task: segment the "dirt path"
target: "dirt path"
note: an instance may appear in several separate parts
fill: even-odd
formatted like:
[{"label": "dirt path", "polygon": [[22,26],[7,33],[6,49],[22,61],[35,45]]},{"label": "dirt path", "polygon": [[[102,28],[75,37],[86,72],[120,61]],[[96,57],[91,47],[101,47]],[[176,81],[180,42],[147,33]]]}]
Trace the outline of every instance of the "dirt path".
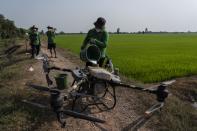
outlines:
[{"label": "dirt path", "polygon": [[[138,102],[141,96],[137,96],[136,93],[131,90],[125,89],[120,89],[122,88],[118,89],[117,90],[117,104],[115,108],[113,110],[95,114],[92,114],[97,117],[98,117],[107,121],[105,124],[99,124],[90,122],[85,120],[81,120],[72,118],[68,118],[67,120],[67,124],[68,126],[64,129],[62,129],[57,121],[55,120],[49,123],[46,122],[42,124],[39,130],[51,130],[49,131],[59,130],[78,131],[76,130],[95,131],[119,131],[125,127],[129,124],[135,121],[135,120],[140,116],[134,111],[139,107]],[[75,59],[76,58],[72,56],[68,56],[71,55],[67,52],[63,52],[60,48],[56,56],[59,58],[50,58],[51,62],[56,66],[61,67],[75,69],[78,65],[79,64],[79,60]],[[34,69],[36,73],[33,74],[33,77],[31,77],[31,80],[24,80],[27,81],[31,81],[37,84],[41,85],[46,86],[46,82],[42,69],[42,62],[38,60],[40,62],[37,62],[33,65],[32,66]],[[47,54],[50,56],[48,51],[47,51],[46,47],[42,47],[42,53]],[[147,131],[149,129],[141,127],[143,128],[139,129],[142,131],[145,130]],[[69,77],[69,81],[71,84],[72,79],[73,78]]]},{"label": "dirt path", "polygon": [[[21,67],[19,71],[21,75],[17,80],[18,81],[9,82],[10,91],[15,92],[17,99],[14,104],[22,107],[20,114],[21,113],[25,115],[31,115],[30,120],[28,117],[24,117],[24,121],[19,120],[17,119],[20,123],[13,125],[18,130],[25,130],[56,131],[120,131],[123,129],[130,129],[135,127],[135,123],[141,120],[140,116],[143,114],[146,109],[155,103],[154,97],[152,97],[148,94],[136,91],[130,89],[126,89],[117,87],[116,93],[117,97],[117,103],[116,107],[112,110],[100,113],[90,114],[104,120],[107,120],[105,124],[94,123],[84,120],[75,119],[70,117],[67,120],[67,127],[63,129],[57,121],[56,116],[54,112],[48,110],[38,109],[29,105],[23,103],[21,106],[21,100],[25,99],[46,105],[49,105],[49,97],[48,93],[47,93],[30,88],[25,83],[32,83],[41,86],[47,86],[44,73],[42,67],[42,61],[35,59],[29,59],[30,55],[25,55],[25,48],[21,47],[20,50],[15,53],[17,59],[12,63]],[[193,107],[190,108],[191,102],[196,100],[196,86],[197,76],[193,76],[189,77],[177,78],[177,82],[171,86],[169,90],[174,94],[166,100],[166,105],[162,111],[162,112],[148,120],[145,124],[140,125],[138,131],[142,131],[157,130],[157,128],[166,129],[166,127],[169,129],[177,129],[176,123],[169,123],[169,121],[173,121],[177,120],[176,115],[178,114],[181,118],[190,117],[192,120],[187,123],[188,124],[187,128],[191,127],[190,123],[194,122],[195,116],[193,119],[192,117],[197,115],[192,114]],[[66,68],[74,69],[78,66],[83,66],[78,57],[69,52],[62,49],[58,49],[57,58],[49,58],[52,64],[59,67]],[[42,53],[49,54],[45,46],[42,49]],[[73,78],[69,77],[69,83],[71,84]],[[34,71],[29,71],[29,67],[33,67]],[[52,76],[56,74],[58,72],[52,72]],[[136,82],[128,81],[128,82],[137,84]],[[177,110],[181,110],[181,112],[176,112]],[[183,121],[183,125],[187,122]],[[177,125],[181,128],[182,130],[182,126]],[[151,86],[150,85],[143,85],[145,86]],[[176,105],[178,101],[179,105]],[[31,125],[28,125],[30,121]],[[124,77],[123,79],[127,81]],[[23,69],[21,72],[21,68]],[[13,97],[12,95],[9,97]],[[124,128],[129,127],[131,128]]]}]

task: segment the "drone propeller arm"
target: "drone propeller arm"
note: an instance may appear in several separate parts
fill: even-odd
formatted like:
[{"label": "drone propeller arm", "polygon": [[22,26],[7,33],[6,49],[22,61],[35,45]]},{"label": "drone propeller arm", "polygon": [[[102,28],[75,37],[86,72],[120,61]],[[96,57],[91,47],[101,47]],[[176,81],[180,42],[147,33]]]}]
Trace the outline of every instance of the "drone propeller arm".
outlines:
[{"label": "drone propeller arm", "polygon": [[131,85],[123,83],[110,83],[113,85],[122,87],[131,89],[140,90],[146,91],[145,88],[139,86]]},{"label": "drone propeller arm", "polygon": [[67,72],[72,72],[72,70],[71,69],[61,68],[57,67],[53,66],[55,67],[50,67],[49,70],[57,70]]},{"label": "drone propeller arm", "polygon": [[124,88],[135,89],[133,90],[138,90],[146,92],[155,94],[155,90],[149,89],[150,88],[146,88],[139,86],[131,85],[123,83],[109,83],[115,86],[119,86]]},{"label": "drone propeller arm", "polygon": [[160,102],[164,102],[167,97],[169,93],[167,89],[166,91],[166,88],[168,85],[161,84],[154,88],[155,89],[151,88],[146,88],[138,86],[126,84],[124,83],[115,83],[111,82],[110,84],[113,86],[119,86],[124,88],[135,89],[133,90],[138,90],[149,93],[154,94],[157,96],[157,101]]}]

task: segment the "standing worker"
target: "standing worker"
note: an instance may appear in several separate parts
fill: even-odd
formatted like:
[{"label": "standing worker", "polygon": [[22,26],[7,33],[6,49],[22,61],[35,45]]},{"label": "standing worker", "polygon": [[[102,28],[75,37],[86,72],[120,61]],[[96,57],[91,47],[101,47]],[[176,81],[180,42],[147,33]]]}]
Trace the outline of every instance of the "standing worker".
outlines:
[{"label": "standing worker", "polygon": [[31,58],[35,58],[35,55],[38,56],[40,49],[41,41],[40,40],[40,36],[38,30],[38,29],[34,24],[30,29],[29,37],[30,41],[31,49],[31,54],[32,54]]},{"label": "standing worker", "polygon": [[52,27],[49,26],[47,27],[48,31],[47,30],[46,34],[48,38],[48,49],[50,50],[51,56],[52,57],[53,57],[52,50],[54,51],[55,57],[56,58],[57,58],[56,53],[56,43],[54,42],[55,36],[55,29]]},{"label": "standing worker", "polygon": [[[108,34],[105,29],[105,25],[106,21],[104,18],[101,17],[100,16],[94,24],[95,28],[94,28],[90,30],[89,31],[81,47],[81,50],[85,49],[88,44],[93,44],[95,45],[100,49],[101,53],[101,57],[97,63],[98,63],[100,67],[102,67],[106,56],[106,49],[108,42]],[[90,62],[86,62],[86,66],[91,66],[92,64]]]}]

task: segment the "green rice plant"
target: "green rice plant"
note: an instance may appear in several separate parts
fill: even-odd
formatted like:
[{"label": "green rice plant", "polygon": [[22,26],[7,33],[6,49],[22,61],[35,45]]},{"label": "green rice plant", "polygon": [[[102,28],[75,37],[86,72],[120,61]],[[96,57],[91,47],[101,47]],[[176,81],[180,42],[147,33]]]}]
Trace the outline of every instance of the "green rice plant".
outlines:
[{"label": "green rice plant", "polygon": [[[133,79],[139,80],[146,83],[149,82],[157,82],[166,80],[178,77],[193,75],[197,74],[197,34],[137,34],[127,34],[117,35],[113,34],[115,35],[110,35],[107,53],[112,59],[115,66],[119,68],[121,73],[126,76]],[[62,48],[66,48],[75,53],[79,54],[81,45],[85,36],[83,35],[60,35],[55,39],[58,46]]]}]

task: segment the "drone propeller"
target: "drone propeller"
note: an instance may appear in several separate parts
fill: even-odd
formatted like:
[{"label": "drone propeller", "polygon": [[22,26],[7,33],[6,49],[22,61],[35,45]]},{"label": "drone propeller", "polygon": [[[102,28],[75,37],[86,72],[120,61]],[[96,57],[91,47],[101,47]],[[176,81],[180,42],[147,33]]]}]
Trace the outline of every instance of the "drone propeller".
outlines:
[{"label": "drone propeller", "polygon": [[177,81],[175,80],[171,80],[169,81],[165,81],[160,84],[167,86],[168,86],[174,83],[175,82]]},{"label": "drone propeller", "polygon": [[82,119],[94,122],[100,123],[104,123],[107,122],[103,120],[96,117],[92,116],[82,113],[77,112],[75,111],[69,110],[65,110],[60,113],[63,113],[70,116],[75,118]]},{"label": "drone propeller", "polygon": [[61,125],[62,128],[65,128],[66,124],[66,122],[64,118],[65,118],[65,115],[70,116],[75,118],[89,121],[94,122],[100,123],[104,123],[107,122],[103,120],[93,116],[91,116],[87,114],[81,113],[71,110],[61,110],[57,112],[57,116],[58,120]]},{"label": "drone propeller", "polygon": [[142,116],[139,116],[136,120],[129,124],[120,131],[131,131],[129,130],[133,131],[136,131],[142,127],[146,122],[148,122],[149,119],[153,116],[154,116],[155,112],[161,109],[164,105],[164,103],[157,103],[155,104],[147,110],[145,112]]},{"label": "drone propeller", "polygon": [[50,92],[50,89],[47,87],[33,84],[29,83],[27,83],[26,86],[30,87],[37,90],[46,92]]},{"label": "drone propeller", "polygon": [[162,82],[159,84],[154,85],[146,89],[153,91],[157,89],[160,85],[168,87],[166,86],[168,86],[174,83],[175,82],[177,81],[175,80],[169,80],[171,81],[166,81]]},{"label": "drone propeller", "polygon": [[25,100],[22,100],[22,102],[33,106],[45,109],[49,109],[49,107],[48,106],[37,103]]}]

